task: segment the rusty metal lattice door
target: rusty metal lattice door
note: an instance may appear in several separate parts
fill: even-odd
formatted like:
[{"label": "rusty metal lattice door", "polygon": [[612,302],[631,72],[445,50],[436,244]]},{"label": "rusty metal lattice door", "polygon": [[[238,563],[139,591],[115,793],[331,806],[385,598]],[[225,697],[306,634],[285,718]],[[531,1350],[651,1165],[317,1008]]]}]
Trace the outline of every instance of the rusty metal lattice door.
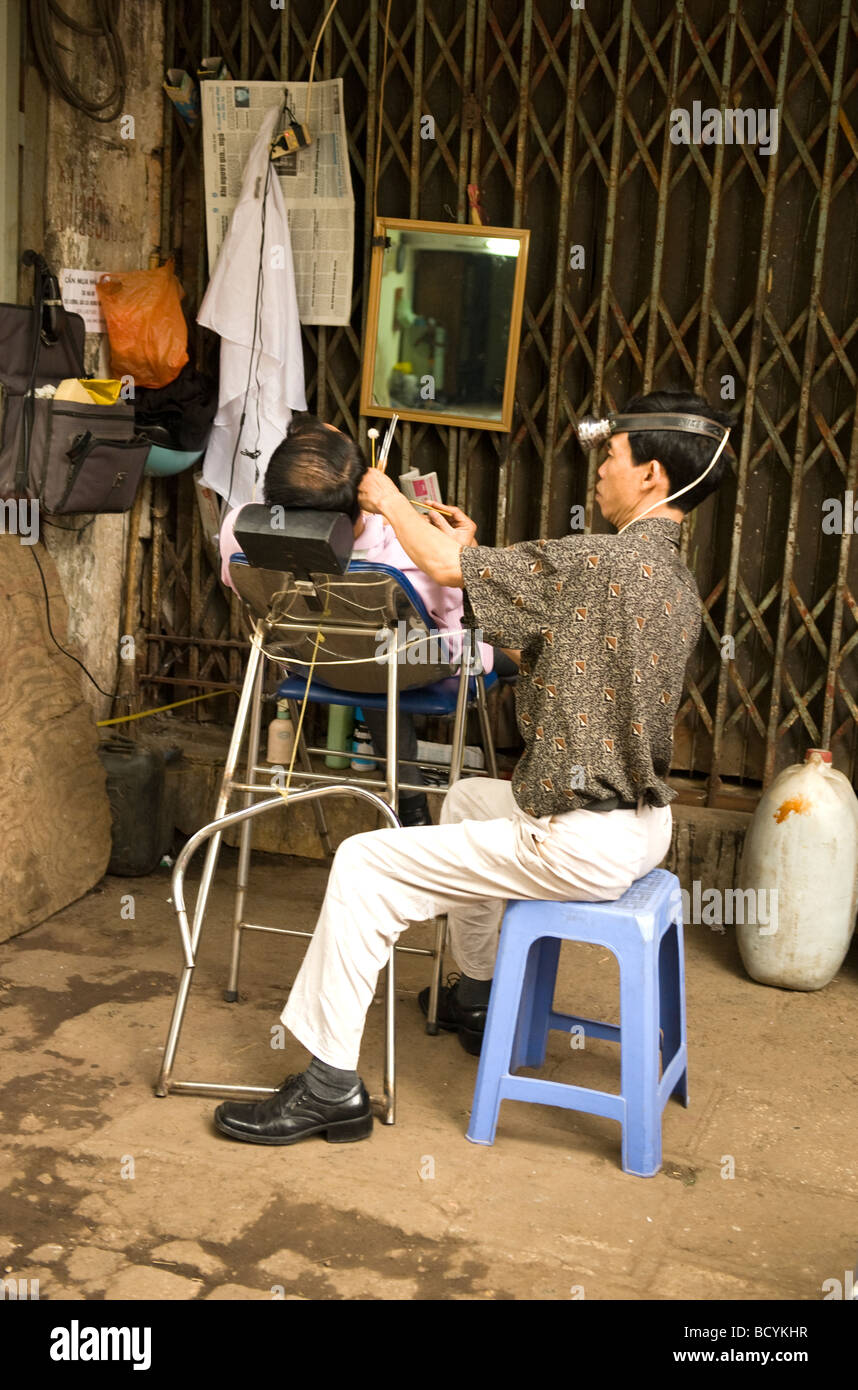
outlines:
[{"label": "rusty metal lattice door", "polygon": [[[320,48],[320,76],[343,76],[359,229],[353,315],[348,328],[304,328],[310,408],[359,436],[367,425],[357,417],[373,173],[380,152],[379,213],[466,221],[468,183],[477,183],[489,222],[531,228],[531,252],[512,434],[412,425],[402,429],[400,465],[438,468],[450,496],[478,518],[482,538],[499,543],[568,531],[571,507],[583,506],[588,526],[603,529],[593,502],[596,460],[580,453],[572,430],[578,415],[658,386],[680,386],[725,402],[742,420],[741,444],[729,480],[686,524],[685,551],[705,601],[705,626],[676,728],[675,770],[708,776],[711,800],[726,783],[759,785],[813,744],[833,747],[836,765],[852,775],[856,756],[858,591],[851,539],[858,452],[858,135],[858,7],[854,0],[676,0],[494,0],[392,0],[381,150],[375,144],[386,0],[341,0]],[[157,489],[153,546],[149,681],[233,687],[239,662],[237,617],[201,554],[199,525],[187,484]],[[205,54],[222,53],[236,78],[303,79],[323,7],[318,0],[285,0],[281,11],[264,0],[167,0],[167,63],[189,67]],[[173,119],[165,170],[162,251],[174,250],[193,303],[205,286],[198,138]],[[672,143],[672,110],[731,108],[778,113],[777,143]],[[422,114],[434,116],[435,139],[420,139]]]}]

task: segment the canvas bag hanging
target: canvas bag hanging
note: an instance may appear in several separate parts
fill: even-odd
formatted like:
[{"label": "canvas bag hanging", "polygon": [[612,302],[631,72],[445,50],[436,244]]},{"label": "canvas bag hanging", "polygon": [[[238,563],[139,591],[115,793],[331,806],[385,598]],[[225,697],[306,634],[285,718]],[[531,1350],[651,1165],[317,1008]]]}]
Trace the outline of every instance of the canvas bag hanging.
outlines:
[{"label": "canvas bag hanging", "polygon": [[55,342],[43,341],[41,279],[37,272],[33,307],[0,304],[0,498],[16,497],[38,499],[47,512],[63,514],[126,511],[132,504],[148,454],[149,443],[135,434],[133,406],[123,401],[110,406],[31,397],[26,393],[41,386],[54,385],[71,376],[83,377],[84,324],[81,318],[56,305],[53,322]]}]

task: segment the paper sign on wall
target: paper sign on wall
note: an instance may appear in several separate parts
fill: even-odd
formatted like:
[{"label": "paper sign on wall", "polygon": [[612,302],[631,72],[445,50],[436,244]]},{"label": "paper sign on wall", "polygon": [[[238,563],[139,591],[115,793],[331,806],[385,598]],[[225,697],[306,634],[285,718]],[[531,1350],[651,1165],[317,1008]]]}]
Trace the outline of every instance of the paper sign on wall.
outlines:
[{"label": "paper sign on wall", "polygon": [[83,270],[66,268],[60,271],[60,283],[63,306],[69,312],[77,313],[83,318],[86,332],[104,334],[107,329],[95,288],[96,282],[106,272],[102,270]]}]

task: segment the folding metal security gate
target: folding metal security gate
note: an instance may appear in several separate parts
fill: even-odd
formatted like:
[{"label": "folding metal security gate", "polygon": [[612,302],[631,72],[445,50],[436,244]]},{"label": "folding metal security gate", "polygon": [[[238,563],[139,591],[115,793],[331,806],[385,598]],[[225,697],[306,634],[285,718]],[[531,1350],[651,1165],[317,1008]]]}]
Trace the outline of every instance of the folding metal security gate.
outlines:
[{"label": "folding metal security gate", "polygon": [[[823,529],[856,486],[858,467],[858,178],[858,6],[851,0],[684,0],[494,0],[392,0],[377,210],[384,215],[467,220],[467,183],[478,184],[488,221],[531,228],[531,252],[512,435],[415,425],[403,429],[401,464],[438,467],[451,496],[481,521],[480,537],[500,544],[568,531],[571,506],[585,506],[587,525],[603,529],[593,504],[595,461],[579,452],[572,429],[578,415],[655,386],[690,386],[735,409],[744,424],[733,476],[687,525],[686,552],[706,604],[705,628],[676,727],[675,769],[708,778],[710,801],[729,785],[758,786],[812,745],[831,745],[837,766],[852,776],[856,756],[858,603],[850,505],[840,535]],[[321,45],[319,76],[343,76],[358,225],[354,310],[350,327],[303,329],[311,409],[357,435],[367,425],[357,417],[373,177],[386,0],[341,0]],[[150,689],[234,687],[241,658],[237,619],[203,556],[189,482],[157,487],[148,616]],[[190,68],[201,55],[220,53],[236,78],[305,80],[322,0],[166,0],[167,64]],[[199,138],[171,116],[165,171],[162,250],[173,250],[193,304],[205,286]],[[671,112],[778,111],[777,144],[673,144]],[[422,114],[434,116],[435,140],[420,139]]]}]

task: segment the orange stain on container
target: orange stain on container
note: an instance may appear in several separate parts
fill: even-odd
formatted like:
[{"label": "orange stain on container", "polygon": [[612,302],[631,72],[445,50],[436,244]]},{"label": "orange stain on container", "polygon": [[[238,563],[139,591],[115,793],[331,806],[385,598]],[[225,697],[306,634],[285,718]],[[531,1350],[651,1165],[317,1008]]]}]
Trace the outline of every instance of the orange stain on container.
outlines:
[{"label": "orange stain on container", "polygon": [[813,808],[813,803],[807,798],[799,795],[795,797],[785,800],[774,814],[774,818],[777,823],[782,823],[791,812],[799,814],[808,814]]}]

